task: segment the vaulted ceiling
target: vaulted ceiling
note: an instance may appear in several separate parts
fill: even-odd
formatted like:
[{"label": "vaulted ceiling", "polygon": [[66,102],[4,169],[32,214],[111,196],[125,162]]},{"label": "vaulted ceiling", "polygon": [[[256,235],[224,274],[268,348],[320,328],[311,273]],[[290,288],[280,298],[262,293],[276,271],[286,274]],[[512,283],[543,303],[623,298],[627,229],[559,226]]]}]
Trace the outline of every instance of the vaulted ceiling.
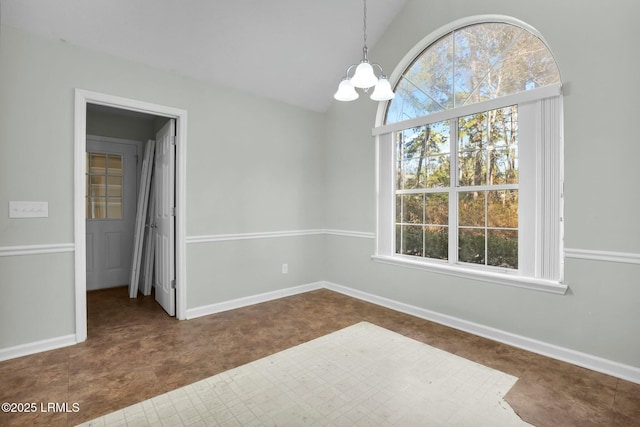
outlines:
[{"label": "vaulted ceiling", "polygon": [[[35,33],[198,79],[211,81],[314,111],[325,111],[333,100],[332,96],[348,65],[358,62],[362,54],[363,36],[363,4],[361,0],[39,0],[0,0],[0,19],[2,24],[23,29]],[[371,49],[404,4],[406,0],[367,0],[367,25],[368,45]],[[394,64],[382,64],[389,68]]]}]

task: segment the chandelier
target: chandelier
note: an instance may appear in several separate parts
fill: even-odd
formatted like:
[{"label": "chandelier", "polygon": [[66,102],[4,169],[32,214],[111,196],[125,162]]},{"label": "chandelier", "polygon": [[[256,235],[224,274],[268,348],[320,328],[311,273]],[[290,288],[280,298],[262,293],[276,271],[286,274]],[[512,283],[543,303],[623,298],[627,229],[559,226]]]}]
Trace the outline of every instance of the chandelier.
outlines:
[{"label": "chandelier", "polygon": [[[362,88],[366,94],[371,87],[375,87],[370,97],[373,101],[385,101],[393,99],[395,95],[391,88],[390,83],[382,68],[379,64],[371,64],[368,59],[367,36],[367,29],[366,25],[367,19],[367,11],[366,0],[363,0],[363,32],[364,36],[363,57],[359,64],[354,64],[348,67],[346,71],[345,76],[340,83],[337,91],[334,95],[335,99],[341,101],[351,101],[357,99],[359,95],[355,88]],[[374,71],[374,66],[379,69],[379,78]],[[352,76],[350,74],[355,67],[355,71]]]}]

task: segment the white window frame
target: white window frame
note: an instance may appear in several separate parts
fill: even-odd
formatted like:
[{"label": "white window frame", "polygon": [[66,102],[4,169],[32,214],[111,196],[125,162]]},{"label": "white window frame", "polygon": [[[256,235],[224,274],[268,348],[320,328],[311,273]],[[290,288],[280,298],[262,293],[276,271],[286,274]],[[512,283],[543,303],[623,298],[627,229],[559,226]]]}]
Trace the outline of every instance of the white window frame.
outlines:
[{"label": "white window frame", "polygon": [[[373,261],[396,266],[413,268],[481,281],[560,294],[565,294],[568,288],[563,282],[563,205],[562,201],[563,173],[563,135],[561,83],[526,91],[400,122],[382,125],[387,104],[382,102],[378,110],[377,127],[372,130],[376,145],[376,178],[377,208],[376,252],[372,257]],[[393,132],[431,123],[439,122],[504,107],[518,105],[519,187],[519,217],[518,232],[519,240],[518,269],[478,266],[466,263],[456,263],[456,259],[440,260],[395,254],[395,148],[392,136]],[[392,76],[392,81],[397,81],[400,74],[424,48],[444,34],[440,31],[414,53],[399,64]],[[471,20],[458,21],[444,30],[448,32],[471,23],[492,22],[497,20],[480,17]],[[514,23],[512,18],[503,22]],[[450,236],[454,227],[450,223]]]}]

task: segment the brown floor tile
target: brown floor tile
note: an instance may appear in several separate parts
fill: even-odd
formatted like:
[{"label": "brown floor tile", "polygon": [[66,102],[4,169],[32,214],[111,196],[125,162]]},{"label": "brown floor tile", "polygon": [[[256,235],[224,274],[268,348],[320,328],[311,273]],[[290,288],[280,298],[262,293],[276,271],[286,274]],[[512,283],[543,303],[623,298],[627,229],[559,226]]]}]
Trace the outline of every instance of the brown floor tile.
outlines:
[{"label": "brown floor tile", "polygon": [[69,425],[67,413],[52,413],[39,411],[34,413],[26,413],[12,414],[0,413],[0,426],[12,427],[14,426],[55,427],[65,427]]},{"label": "brown floor tile", "polygon": [[91,378],[91,375],[87,374],[70,378],[69,393],[69,402],[77,402],[81,410],[77,413],[69,414],[69,422],[76,424],[111,412],[119,408],[123,408],[162,393],[154,370],[148,366],[140,366],[132,365],[130,369],[126,365],[126,361],[122,361],[124,366],[117,370]]},{"label": "brown floor tile", "polygon": [[51,426],[74,425],[288,348],[362,321],[367,321],[417,340],[520,378],[505,398],[525,421],[538,426],[640,426],[640,385],[634,384],[515,348],[326,290],[319,290],[187,321],[178,321],[167,316],[151,297],[128,298],[126,287],[88,292],[88,340],[82,344],[0,363],[0,398],[4,401],[34,400],[38,402],[78,402],[81,411],[73,413],[0,414],[0,426],[46,425]]},{"label": "brown floor tile", "polygon": [[612,412],[610,408],[604,408],[591,405],[586,401],[561,390],[535,382],[519,379],[505,397],[505,399],[522,419],[538,427],[555,427],[559,426],[602,427],[611,425],[612,417]]},{"label": "brown floor tile", "polygon": [[612,425],[615,426],[640,426],[640,384],[636,384],[622,380],[618,380],[618,382],[614,405],[613,404],[614,413]]}]

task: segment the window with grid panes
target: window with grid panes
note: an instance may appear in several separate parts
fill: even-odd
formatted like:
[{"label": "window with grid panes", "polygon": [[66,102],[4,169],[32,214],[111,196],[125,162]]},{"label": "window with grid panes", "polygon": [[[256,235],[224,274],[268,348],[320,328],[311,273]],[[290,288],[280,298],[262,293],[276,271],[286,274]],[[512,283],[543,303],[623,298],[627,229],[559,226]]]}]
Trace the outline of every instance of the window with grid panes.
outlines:
[{"label": "window with grid panes", "polygon": [[[518,160],[517,137],[517,107],[511,106],[446,121],[434,123],[396,132],[394,136],[397,163],[396,170],[397,179],[395,192],[396,218],[396,253],[445,260],[449,259],[449,236],[451,223],[457,226],[457,260],[461,262],[518,269]],[[456,221],[449,221],[450,199],[458,213]],[[453,163],[455,173],[451,173]]]},{"label": "window with grid panes", "polygon": [[505,22],[478,22],[457,28],[433,40],[400,74],[395,87],[396,97],[386,105],[384,122],[374,130],[378,145],[378,170],[379,184],[377,250],[375,260],[493,281],[557,290],[561,279],[562,106],[559,71],[549,49],[538,35],[523,26]]}]

